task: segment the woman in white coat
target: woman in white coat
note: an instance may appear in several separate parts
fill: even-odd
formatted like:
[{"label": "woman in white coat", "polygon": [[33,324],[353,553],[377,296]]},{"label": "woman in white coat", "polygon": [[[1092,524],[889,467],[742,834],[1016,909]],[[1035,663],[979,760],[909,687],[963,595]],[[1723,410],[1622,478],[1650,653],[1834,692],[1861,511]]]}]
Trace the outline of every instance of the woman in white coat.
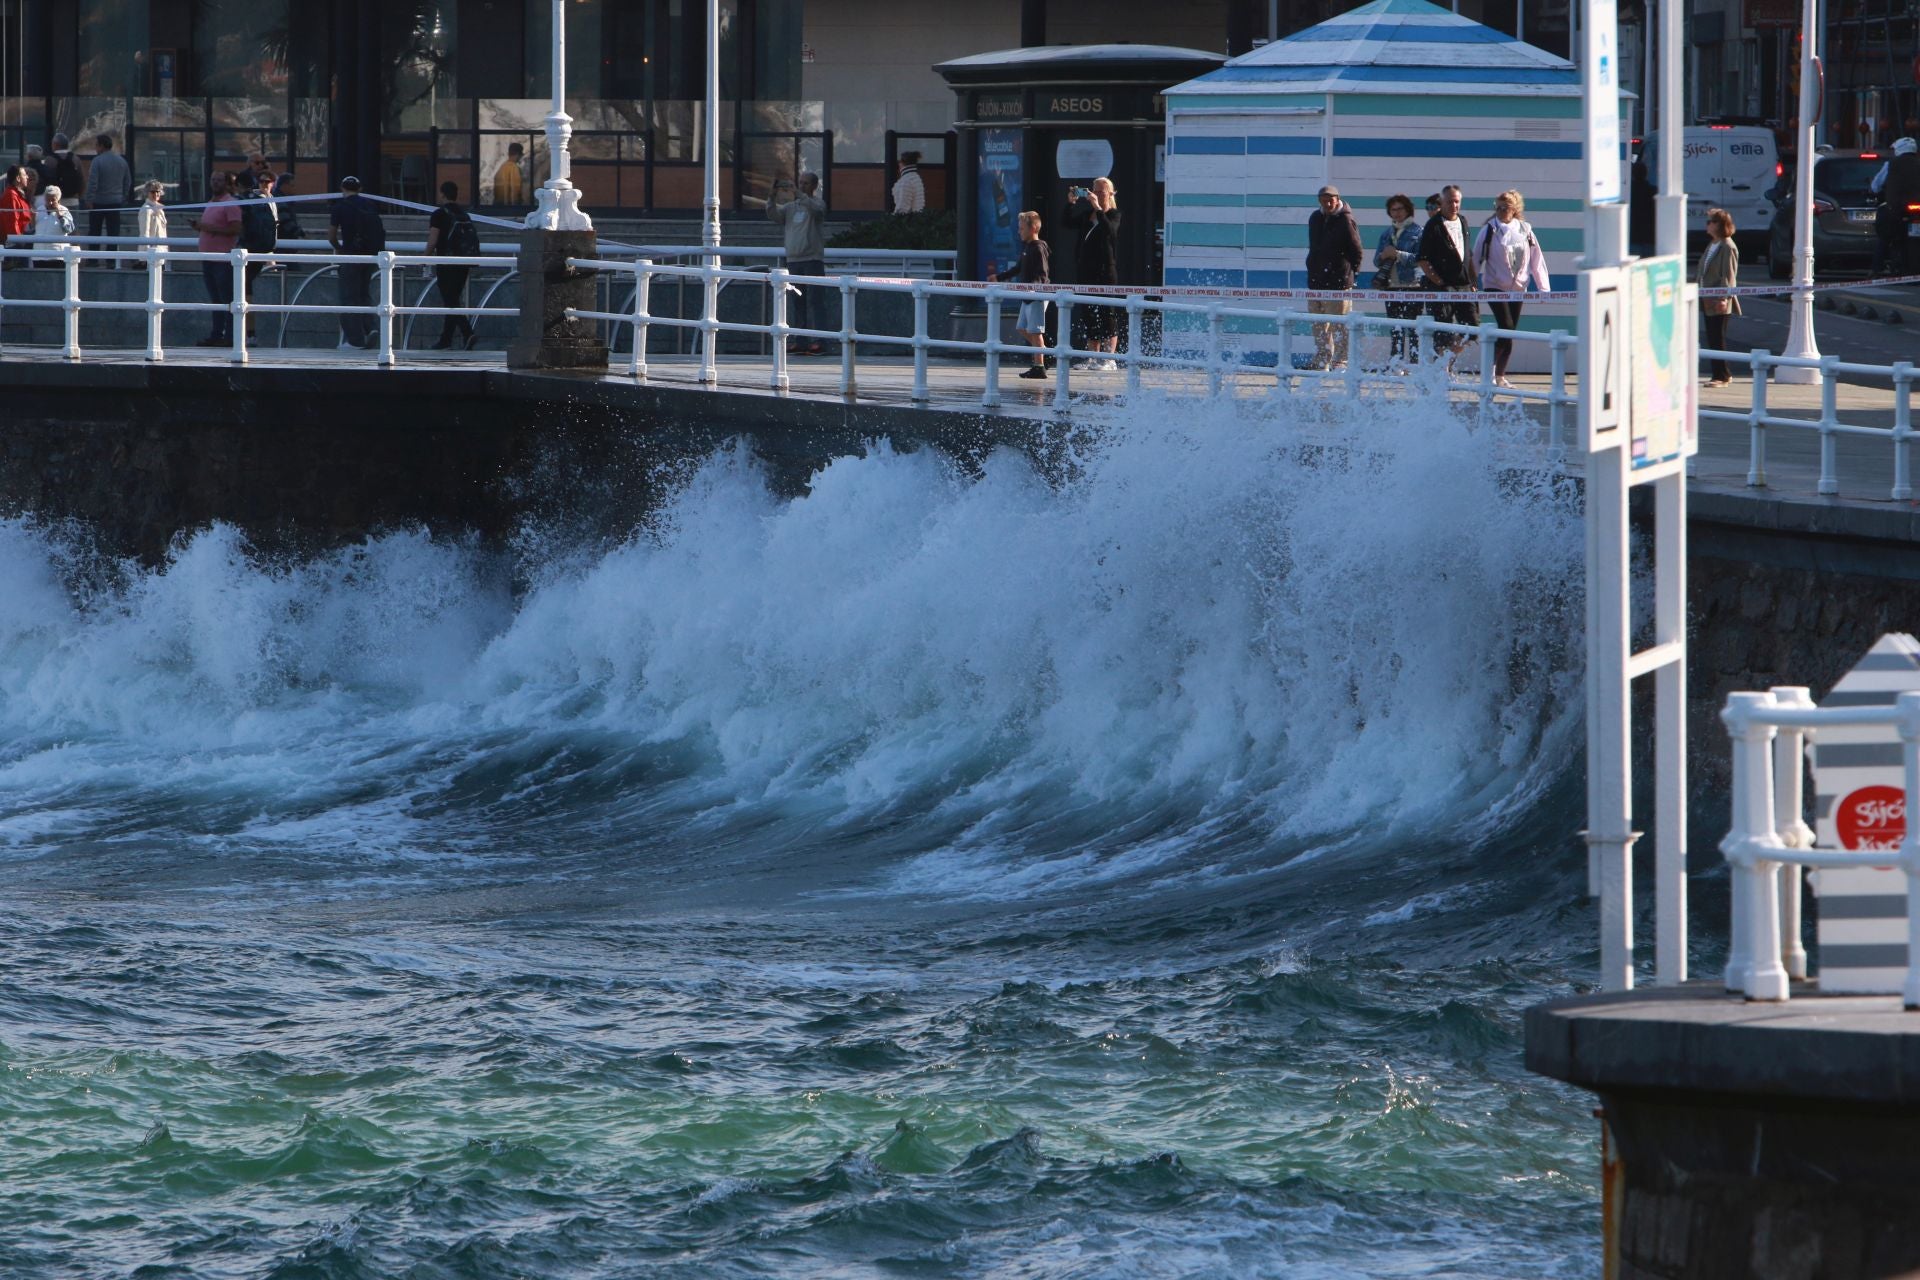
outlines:
[{"label": "woman in white coat", "polygon": [[[162,203],[164,187],[159,180],[149,180],[143,188],[144,199],[139,211],[138,236],[143,241],[164,241],[169,233],[168,217]],[[143,251],[149,248],[160,254],[167,252],[167,246],[163,243],[141,245]]]}]

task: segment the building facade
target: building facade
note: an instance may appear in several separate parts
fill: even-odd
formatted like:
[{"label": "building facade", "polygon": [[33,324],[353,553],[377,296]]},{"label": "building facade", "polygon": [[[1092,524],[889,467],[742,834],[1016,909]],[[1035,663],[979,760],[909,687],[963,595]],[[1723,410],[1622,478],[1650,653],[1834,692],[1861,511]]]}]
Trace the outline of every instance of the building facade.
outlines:
[{"label": "building facade", "polygon": [[[0,153],[11,157],[61,131],[86,155],[97,132],[118,136],[139,177],[165,181],[175,202],[202,198],[207,174],[261,149],[308,194],[328,189],[349,172],[383,193],[431,202],[439,182],[451,179],[482,208],[527,205],[547,169],[542,121],[548,109],[551,0],[0,0]],[[951,202],[955,96],[932,67],[955,58],[1028,45],[1126,41],[1238,53],[1353,7],[1341,0],[1106,0],[1098,7],[1033,0],[976,0],[964,6],[926,0],[720,0],[722,203],[750,210],[778,178],[805,168],[823,173],[830,208],[849,216],[885,211],[896,153],[918,149],[933,203]],[[573,178],[593,210],[676,216],[699,209],[704,159],[705,0],[568,0],[567,107],[575,119]],[[1570,0],[1457,0],[1456,11],[1555,53],[1570,52]]]}]

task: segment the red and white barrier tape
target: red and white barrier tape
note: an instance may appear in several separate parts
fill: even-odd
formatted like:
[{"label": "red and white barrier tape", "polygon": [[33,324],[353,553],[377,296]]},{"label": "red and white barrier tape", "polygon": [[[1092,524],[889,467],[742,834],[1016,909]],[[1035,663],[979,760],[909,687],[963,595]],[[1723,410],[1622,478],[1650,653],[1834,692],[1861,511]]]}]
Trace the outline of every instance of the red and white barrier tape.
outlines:
[{"label": "red and white barrier tape", "polygon": [[[1001,291],[1045,294],[1066,293],[1107,297],[1151,296],[1157,299],[1206,298],[1265,300],[1376,302],[1575,302],[1579,297],[1578,291],[1510,292],[1479,290],[1375,290],[1257,289],[1198,286],[1142,287],[991,282]],[[1700,289],[1701,298],[1793,294],[1803,291],[1800,286],[1786,284]],[[1920,274],[1866,281],[1817,284],[1806,288],[1806,292],[1920,283]],[[894,285],[927,283],[909,278],[859,277],[861,282]],[[941,287],[985,291],[989,282],[940,281]]]}]

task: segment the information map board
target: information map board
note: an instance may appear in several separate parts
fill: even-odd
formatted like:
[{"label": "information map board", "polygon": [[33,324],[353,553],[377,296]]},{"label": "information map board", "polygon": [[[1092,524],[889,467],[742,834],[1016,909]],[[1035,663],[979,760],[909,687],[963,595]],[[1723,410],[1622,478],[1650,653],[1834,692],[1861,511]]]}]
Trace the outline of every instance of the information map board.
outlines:
[{"label": "information map board", "polygon": [[1629,351],[1631,466],[1639,470],[1698,452],[1694,334],[1682,259],[1676,255],[1638,260],[1629,267]]}]

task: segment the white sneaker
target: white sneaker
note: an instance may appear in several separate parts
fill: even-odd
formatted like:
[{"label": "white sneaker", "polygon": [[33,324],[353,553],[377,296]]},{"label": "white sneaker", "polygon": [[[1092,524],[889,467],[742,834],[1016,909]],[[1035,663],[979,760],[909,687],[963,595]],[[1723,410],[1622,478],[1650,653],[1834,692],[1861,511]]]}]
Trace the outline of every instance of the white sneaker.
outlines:
[{"label": "white sneaker", "polygon": [[1119,367],[1116,360],[1110,358],[1099,361],[1098,368],[1104,371],[1116,371]]},{"label": "white sneaker", "polygon": [[1496,376],[1493,380],[1493,386],[1509,390],[1514,389],[1514,384],[1509,381],[1505,376]]},{"label": "white sneaker", "polygon": [[1098,361],[1087,359],[1076,359],[1071,362],[1071,368],[1077,371],[1089,371],[1097,369],[1099,366]]},{"label": "white sneaker", "polygon": [[364,349],[358,345],[342,337],[336,349],[341,351],[358,350]]}]

